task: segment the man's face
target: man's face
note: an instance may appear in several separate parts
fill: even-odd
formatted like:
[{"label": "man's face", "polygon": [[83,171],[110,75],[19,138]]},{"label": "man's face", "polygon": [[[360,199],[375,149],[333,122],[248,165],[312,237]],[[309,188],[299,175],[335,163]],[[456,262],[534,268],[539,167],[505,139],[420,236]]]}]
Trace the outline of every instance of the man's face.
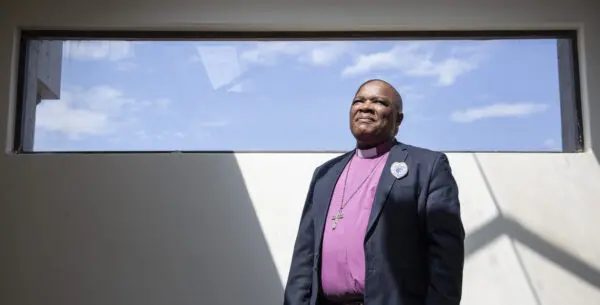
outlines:
[{"label": "man's face", "polygon": [[350,111],[350,129],[359,144],[365,146],[376,145],[388,140],[396,135],[397,131],[402,119],[402,115],[398,111],[398,106],[396,102],[397,96],[394,89],[384,83],[378,82],[372,82],[363,86],[357,93],[352,103]]}]

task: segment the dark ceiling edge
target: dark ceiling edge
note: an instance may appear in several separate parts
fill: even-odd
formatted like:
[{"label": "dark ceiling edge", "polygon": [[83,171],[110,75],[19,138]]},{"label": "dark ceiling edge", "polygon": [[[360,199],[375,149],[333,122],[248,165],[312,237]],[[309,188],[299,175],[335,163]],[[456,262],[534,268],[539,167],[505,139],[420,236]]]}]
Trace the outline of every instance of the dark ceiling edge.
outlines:
[{"label": "dark ceiling edge", "polygon": [[453,30],[449,31],[151,31],[145,30],[135,31],[127,30],[123,31],[115,30],[32,30],[22,29],[21,36],[26,39],[67,40],[95,40],[108,39],[131,40],[391,40],[414,39],[418,40],[427,39],[437,39],[444,40],[453,39],[476,40],[505,39],[537,39],[576,38],[577,30],[510,30],[500,31],[496,30],[460,31]]}]

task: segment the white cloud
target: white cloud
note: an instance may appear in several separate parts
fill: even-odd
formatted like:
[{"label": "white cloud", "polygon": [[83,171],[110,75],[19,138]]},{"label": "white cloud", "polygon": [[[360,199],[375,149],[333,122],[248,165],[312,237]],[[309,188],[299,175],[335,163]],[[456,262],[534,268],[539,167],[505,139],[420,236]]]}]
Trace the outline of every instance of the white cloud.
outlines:
[{"label": "white cloud", "polygon": [[156,130],[154,120],[143,115],[150,113],[160,113],[167,110],[173,102],[166,98],[160,98],[149,100],[136,99],[128,96],[118,89],[108,86],[96,86],[88,89],[76,87],[63,88],[60,100],[44,100],[38,105],[36,113],[36,132],[49,132],[64,135],[69,140],[74,141],[96,136],[106,136],[106,140],[115,143],[122,141],[124,134],[134,135],[134,140],[159,140],[180,139],[192,134],[202,134],[213,128],[220,128],[230,125],[230,121],[224,119],[214,120],[193,120],[189,129],[177,130],[167,130],[171,125]]},{"label": "white cloud", "polygon": [[111,132],[110,120],[106,114],[85,109],[78,109],[70,108],[68,101],[64,100],[54,101],[43,104],[38,107],[36,121],[36,128],[53,132],[63,132],[71,139],[78,139],[82,135],[97,135]]},{"label": "white cloud", "polygon": [[132,58],[134,55],[133,43],[128,41],[66,41],[63,47],[63,56],[66,58],[72,58],[78,60],[102,60],[117,61]]},{"label": "white cloud", "polygon": [[299,60],[305,62],[318,66],[326,66],[331,64],[338,60],[342,56],[346,54],[350,49],[348,43],[340,42],[331,42],[329,43],[321,43],[314,47],[309,49],[306,53],[302,54]]},{"label": "white cloud", "polygon": [[109,86],[95,86],[86,91],[80,91],[76,93],[79,100],[77,102],[81,103],[82,106],[91,110],[106,113],[117,113],[124,105],[132,105],[136,102],[135,99],[125,97],[121,91]]},{"label": "white cloud", "polygon": [[360,55],[356,58],[353,64],[343,69],[342,76],[347,77],[370,73],[375,71],[394,70],[399,70],[403,73],[409,76],[424,77],[433,77],[437,78],[437,84],[441,86],[447,86],[453,84],[460,75],[477,68],[481,59],[481,48],[474,47],[466,48],[454,48],[448,58],[434,59],[436,42],[401,42],[388,51],[378,52]]},{"label": "white cloud", "polygon": [[143,130],[139,130],[134,133],[134,137],[135,135],[139,140],[146,141],[151,141],[156,140],[161,141],[169,139],[179,138],[183,138],[187,136],[184,133],[180,132],[167,131],[163,131],[156,133],[149,133]]},{"label": "white cloud", "polygon": [[401,87],[397,87],[397,91],[399,92],[402,97],[403,102],[412,102],[423,99],[425,95],[419,92],[415,87],[411,86],[399,86]]},{"label": "white cloud", "polygon": [[163,98],[159,98],[154,101],[154,105],[164,108],[169,106],[171,104],[171,100],[169,99]]},{"label": "white cloud", "polygon": [[537,113],[545,111],[548,107],[546,104],[526,103],[521,103],[509,104],[499,103],[496,104],[453,112],[450,117],[450,120],[461,123],[467,123],[482,119],[490,118],[511,117],[525,117]]},{"label": "white cloud", "polygon": [[157,98],[159,99],[151,100],[142,100],[136,101],[128,108],[131,110],[135,111],[139,111],[150,108],[154,108],[155,110],[160,111],[166,108],[171,104],[171,100],[164,98]]},{"label": "white cloud", "polygon": [[326,66],[331,64],[350,51],[350,45],[346,42],[258,42],[253,49],[242,52],[240,58],[245,62],[252,64],[271,65],[276,64],[281,57],[288,56],[294,57],[297,61],[317,66]]},{"label": "white cloud", "polygon": [[254,49],[247,50],[241,53],[241,59],[247,62],[257,64],[262,64],[267,65],[274,64],[281,56],[286,55],[296,55],[300,53],[301,49],[300,45],[295,43],[289,42],[257,42]]},{"label": "white cloud", "polygon": [[40,103],[36,111],[36,129],[43,131],[64,133],[70,139],[75,140],[90,136],[108,134],[116,132],[122,125],[136,122],[133,118],[123,116],[124,111],[137,109],[155,105],[168,105],[168,99],[159,99],[153,102],[141,101],[127,97],[119,90],[108,86],[98,86],[85,90],[78,88],[71,88],[67,90],[62,90],[60,100],[46,100]]},{"label": "white cloud", "polygon": [[190,59],[192,63],[202,62],[213,88],[218,89],[228,85],[227,92],[245,92],[253,87],[248,79],[241,79],[244,69],[251,65],[276,65],[281,58],[288,56],[293,58],[298,62],[316,66],[326,66],[333,63],[349,50],[347,42],[256,42],[252,48],[242,51],[233,46],[200,46],[196,48],[197,52]]}]

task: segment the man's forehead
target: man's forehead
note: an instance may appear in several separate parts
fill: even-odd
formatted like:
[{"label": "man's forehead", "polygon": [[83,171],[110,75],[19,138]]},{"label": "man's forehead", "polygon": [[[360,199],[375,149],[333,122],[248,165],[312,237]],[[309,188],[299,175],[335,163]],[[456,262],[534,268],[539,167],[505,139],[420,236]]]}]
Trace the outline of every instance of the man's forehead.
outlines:
[{"label": "man's forehead", "polygon": [[363,84],[356,93],[354,99],[381,99],[389,101],[393,101],[399,111],[402,111],[402,98],[397,90],[393,86],[388,83],[384,81],[378,80],[373,80]]},{"label": "man's forehead", "polygon": [[359,92],[356,96],[356,98],[365,99],[375,99],[373,98],[390,100],[392,99],[392,96],[390,94],[386,94],[368,93],[370,92],[363,93]]},{"label": "man's forehead", "polygon": [[366,84],[360,88],[355,97],[365,97],[363,98],[375,97],[391,99],[396,95],[394,89],[387,85],[382,83],[376,82]]}]

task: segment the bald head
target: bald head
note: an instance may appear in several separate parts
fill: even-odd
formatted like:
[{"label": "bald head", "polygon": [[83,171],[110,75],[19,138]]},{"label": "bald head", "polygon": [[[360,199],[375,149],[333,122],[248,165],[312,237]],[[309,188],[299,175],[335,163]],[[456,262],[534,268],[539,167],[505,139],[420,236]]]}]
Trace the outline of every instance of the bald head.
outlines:
[{"label": "bald head", "polygon": [[382,80],[374,79],[361,84],[354,97],[350,111],[350,128],[352,133],[357,141],[358,147],[363,148],[369,148],[389,141],[394,138],[403,119],[402,108],[402,100],[400,95],[396,89],[388,83]]},{"label": "bald head", "polygon": [[379,79],[371,79],[364,82],[359,86],[355,95],[356,95],[360,92],[363,87],[369,84],[376,83],[378,83],[386,87],[391,91],[392,95],[392,100],[396,106],[398,111],[398,112],[402,112],[403,107],[403,103],[402,98],[399,92],[389,83],[383,80]]}]

